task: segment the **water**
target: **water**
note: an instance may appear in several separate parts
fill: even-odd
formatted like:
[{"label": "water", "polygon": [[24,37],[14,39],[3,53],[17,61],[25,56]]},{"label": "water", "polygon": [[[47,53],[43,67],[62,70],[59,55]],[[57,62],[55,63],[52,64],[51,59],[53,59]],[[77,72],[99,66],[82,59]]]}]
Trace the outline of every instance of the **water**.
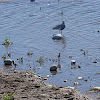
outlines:
[{"label": "water", "polygon": [[[100,33],[96,31],[100,30],[100,1],[98,0],[64,0],[51,0],[38,0],[34,3],[33,3],[28,0],[14,0],[10,2],[0,2],[0,57],[0,68],[5,68],[3,69],[8,70],[9,68],[5,67],[3,61],[2,56],[8,52],[12,53],[11,54],[11,59],[14,59],[17,64],[18,62],[18,66],[16,68],[17,71],[29,70],[31,66],[31,71],[42,76],[52,75],[47,81],[55,84],[63,86],[75,86],[72,84],[76,81],[78,81],[81,85],[77,86],[78,89],[82,91],[86,91],[90,89],[90,86],[94,87],[95,86],[100,86],[100,74],[96,74],[96,73],[100,73],[100,54],[99,56],[100,50]],[[56,41],[52,40],[53,33],[54,34],[58,34],[60,32],[57,30],[52,30],[53,27],[58,24],[62,23],[62,20],[65,20],[66,27],[63,31],[64,40],[60,41]],[[53,64],[57,64],[59,62],[54,61],[54,62],[49,60],[56,59],[58,54],[61,53],[60,63],[62,68],[58,68],[57,71],[56,75],[53,75],[52,74],[49,70],[51,65]],[[2,44],[4,41],[6,36],[8,37],[11,42],[13,42],[13,45],[6,47]],[[73,69],[71,69],[71,60],[74,60],[72,59],[76,60],[76,66],[81,66],[81,68]],[[39,60],[40,56],[44,59],[44,63],[40,66],[40,64],[35,61]],[[84,78],[84,79],[88,80],[87,82],[80,80],[76,78],[80,76]],[[19,63],[16,58],[20,58],[23,57],[23,63]],[[26,53],[31,52],[35,53],[31,56],[28,56]],[[86,54],[84,56],[83,51],[80,51],[80,49],[84,49],[86,50]],[[14,66],[10,67],[10,69],[13,70]],[[97,61],[99,63],[93,63],[93,61]],[[65,83],[64,80],[69,80]],[[70,59],[69,56],[73,56]],[[61,15],[62,11],[64,13]]]}]

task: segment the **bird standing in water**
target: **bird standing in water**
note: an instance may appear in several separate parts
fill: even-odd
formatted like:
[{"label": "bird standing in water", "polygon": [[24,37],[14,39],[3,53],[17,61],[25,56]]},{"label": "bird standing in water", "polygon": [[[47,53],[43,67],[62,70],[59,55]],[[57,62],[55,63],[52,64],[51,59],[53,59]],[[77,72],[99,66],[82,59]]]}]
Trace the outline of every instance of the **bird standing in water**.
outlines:
[{"label": "bird standing in water", "polygon": [[60,52],[58,55],[58,60],[60,57]]},{"label": "bird standing in water", "polygon": [[60,63],[60,52],[58,55],[58,63]]},{"label": "bird standing in water", "polygon": [[62,21],[62,24],[56,25],[58,26],[53,27],[53,30],[56,30],[54,29],[59,30],[60,33],[60,30],[62,35],[62,31],[65,27],[65,23],[66,22]]},{"label": "bird standing in water", "polygon": [[15,69],[17,65],[18,67],[18,65],[19,64],[15,63],[14,59],[13,62],[12,60],[13,64],[15,67]]},{"label": "bird standing in water", "polygon": [[58,55],[58,63],[57,67],[60,68],[61,68],[60,59],[60,52]]}]

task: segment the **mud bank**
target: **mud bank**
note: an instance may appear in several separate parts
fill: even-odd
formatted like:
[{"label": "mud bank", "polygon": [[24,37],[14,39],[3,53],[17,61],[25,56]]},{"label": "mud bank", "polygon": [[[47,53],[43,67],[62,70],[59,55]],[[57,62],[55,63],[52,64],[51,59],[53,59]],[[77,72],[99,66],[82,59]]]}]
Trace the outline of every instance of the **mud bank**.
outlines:
[{"label": "mud bank", "polygon": [[5,94],[12,93],[14,96],[14,100],[99,100],[98,97],[91,95],[83,93],[82,93],[76,89],[69,87],[65,87],[52,85],[48,83],[45,82],[43,77],[38,76],[33,73],[28,71],[20,72],[12,72],[8,73],[4,72],[1,70],[0,73],[0,100],[3,100],[3,95]]}]

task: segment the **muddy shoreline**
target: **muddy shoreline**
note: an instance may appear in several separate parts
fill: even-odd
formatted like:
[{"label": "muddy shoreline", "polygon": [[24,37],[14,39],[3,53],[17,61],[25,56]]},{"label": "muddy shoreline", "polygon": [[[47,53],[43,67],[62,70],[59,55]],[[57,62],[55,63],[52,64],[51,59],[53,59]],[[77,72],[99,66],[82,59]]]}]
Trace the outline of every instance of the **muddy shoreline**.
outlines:
[{"label": "muddy shoreline", "polygon": [[3,100],[3,95],[5,94],[12,93],[14,96],[14,100],[99,100],[98,97],[88,94],[83,93],[74,88],[70,87],[58,86],[52,85],[48,83],[45,82],[44,79],[45,81],[44,77],[42,77],[38,76],[33,73],[28,71],[19,72],[15,71],[17,72],[8,72],[10,73],[4,72],[1,70],[0,73],[0,100]]}]

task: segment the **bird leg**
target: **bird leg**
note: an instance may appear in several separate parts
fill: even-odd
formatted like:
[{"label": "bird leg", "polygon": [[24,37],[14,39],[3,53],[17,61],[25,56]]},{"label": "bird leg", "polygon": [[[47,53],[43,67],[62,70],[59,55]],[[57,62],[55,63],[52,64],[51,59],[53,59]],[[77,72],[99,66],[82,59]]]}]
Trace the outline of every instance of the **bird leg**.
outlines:
[{"label": "bird leg", "polygon": [[61,29],[61,33],[62,35],[62,31]]},{"label": "bird leg", "polygon": [[59,30],[59,34],[62,34],[62,30]]}]

